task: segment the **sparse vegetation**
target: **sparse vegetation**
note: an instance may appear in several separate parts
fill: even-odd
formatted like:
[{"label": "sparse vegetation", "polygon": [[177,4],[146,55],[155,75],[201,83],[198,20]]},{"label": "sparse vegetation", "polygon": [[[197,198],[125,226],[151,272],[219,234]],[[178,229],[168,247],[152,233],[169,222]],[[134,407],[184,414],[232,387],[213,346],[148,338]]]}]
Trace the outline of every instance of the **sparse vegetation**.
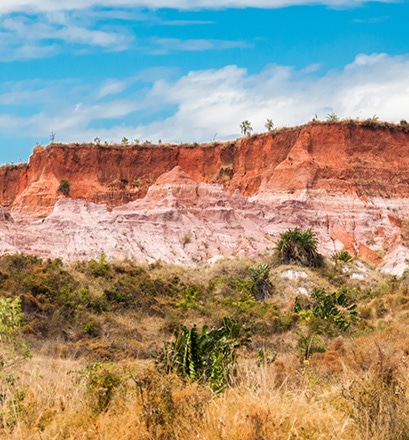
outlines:
[{"label": "sparse vegetation", "polygon": [[[409,385],[407,373],[409,289],[406,273],[402,278],[381,276],[372,268],[354,260],[348,262],[348,272],[341,271],[347,266],[330,263],[317,270],[312,263],[300,269],[300,264],[317,254],[317,241],[311,230],[307,235],[312,253],[295,252],[296,258],[285,267],[266,255],[263,260],[227,259],[210,266],[185,267],[169,266],[159,262],[146,266],[129,261],[113,264],[102,253],[99,259],[66,265],[60,260],[44,260],[23,254],[0,256],[1,392],[0,437],[15,440],[23,438],[96,438],[95,431],[100,438],[141,439],[148,438],[163,439],[199,438],[218,439],[298,438],[367,439],[385,440],[406,438]],[[361,281],[349,275],[364,270],[365,280]],[[29,347],[32,358],[24,356]]]},{"label": "sparse vegetation", "polygon": [[182,239],[182,244],[184,248],[187,244],[191,243],[191,239],[190,235],[186,235],[188,234],[184,235]]},{"label": "sparse vegetation", "polygon": [[367,119],[363,121],[363,125],[372,129],[375,129],[380,123],[379,117],[377,115],[373,115],[372,117]]},{"label": "sparse vegetation", "polygon": [[337,122],[339,121],[339,117],[334,113],[329,113],[331,114],[328,114],[326,118],[327,122],[328,122],[332,123]]}]

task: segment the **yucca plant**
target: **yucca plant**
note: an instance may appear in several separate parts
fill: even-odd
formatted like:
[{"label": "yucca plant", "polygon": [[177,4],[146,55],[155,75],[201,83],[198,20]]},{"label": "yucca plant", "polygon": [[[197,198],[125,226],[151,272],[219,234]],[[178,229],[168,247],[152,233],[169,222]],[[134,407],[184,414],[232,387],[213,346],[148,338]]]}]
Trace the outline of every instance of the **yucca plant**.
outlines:
[{"label": "yucca plant", "polygon": [[281,234],[276,246],[276,254],[282,264],[296,264],[304,266],[320,266],[322,263],[322,256],[317,252],[318,240],[314,232],[310,229],[303,230],[297,227],[293,229],[289,229],[285,232]]},{"label": "yucca plant", "polygon": [[250,292],[255,299],[262,301],[266,300],[271,294],[273,290],[273,286],[269,278],[270,269],[271,269],[270,265],[266,264],[260,264],[253,266],[250,270]]},{"label": "yucca plant", "polygon": [[231,318],[225,316],[221,328],[209,330],[205,325],[200,333],[195,324],[190,330],[182,325],[180,331],[175,333],[175,339],[172,343],[166,342],[160,352],[154,353],[158,368],[167,372],[176,371],[180,376],[196,381],[208,383],[214,392],[219,393],[230,383],[235,372],[238,348],[246,346],[250,343],[249,331]]}]

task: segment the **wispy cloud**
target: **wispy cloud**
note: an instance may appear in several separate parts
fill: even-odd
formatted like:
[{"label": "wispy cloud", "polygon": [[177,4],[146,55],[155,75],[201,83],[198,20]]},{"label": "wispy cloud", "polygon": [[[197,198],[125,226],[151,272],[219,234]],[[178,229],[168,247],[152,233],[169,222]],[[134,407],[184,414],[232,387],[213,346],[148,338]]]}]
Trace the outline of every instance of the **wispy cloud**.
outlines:
[{"label": "wispy cloud", "polygon": [[388,20],[389,20],[390,17],[386,16],[383,16],[379,17],[373,17],[362,19],[358,19],[360,18],[355,19],[354,22],[360,24],[377,24],[382,23]]},{"label": "wispy cloud", "polygon": [[88,25],[83,19],[69,13],[53,12],[53,13],[37,15],[22,13],[0,16],[0,61],[8,61],[40,58],[53,55],[61,51],[61,44],[67,44],[85,46],[98,46],[108,50],[122,50],[127,47],[134,37],[122,29],[120,32],[114,29],[109,29],[102,26],[95,29],[95,23]]},{"label": "wispy cloud", "polygon": [[[0,16],[0,61],[29,60],[52,56],[69,50],[76,52],[93,48],[101,49],[105,51],[120,51],[132,49],[147,51],[154,54],[164,54],[177,51],[191,51],[222,50],[236,48],[249,48],[250,44],[239,41],[231,41],[212,39],[195,39],[159,38],[151,37],[139,38],[135,33],[134,25],[135,21],[144,21],[157,26],[193,26],[211,24],[211,21],[166,21],[152,13],[133,11],[128,11],[121,9],[113,11],[113,16],[109,15],[107,10],[89,10],[86,14],[78,9],[70,11],[62,9],[58,10],[50,8],[50,10],[34,13],[31,9],[27,12],[16,12]],[[112,24],[113,17],[127,22],[116,26]]]},{"label": "wispy cloud", "polygon": [[[188,141],[209,141],[215,137],[222,140],[239,136],[239,125],[242,120],[249,119],[256,131],[263,131],[266,118],[273,119],[276,126],[299,124],[311,120],[316,113],[320,119],[325,119],[328,113],[334,112],[341,118],[355,117],[368,118],[376,114],[380,119],[394,121],[409,119],[409,76],[409,56],[389,56],[385,54],[362,55],[340,70],[328,71],[319,79],[310,68],[298,71],[286,66],[272,65],[255,74],[251,74],[245,69],[232,65],[220,69],[193,71],[175,80],[152,78],[150,86],[146,87],[147,78],[136,77],[112,79],[96,84],[83,84],[78,80],[67,80],[63,82],[49,82],[42,87],[36,82],[8,84],[0,94],[0,130],[15,136],[36,136],[43,139],[52,131],[56,132],[58,140],[65,141],[91,140],[96,136],[109,140],[120,140],[122,136],[175,142]],[[22,108],[27,116],[21,117],[8,106],[11,101]],[[33,91],[38,105],[31,113],[29,104]],[[160,111],[167,111],[168,117],[159,117]]]},{"label": "wispy cloud", "polygon": [[223,50],[237,48],[250,48],[253,46],[249,43],[238,41],[217,40],[207,39],[192,39],[184,40],[173,38],[161,38],[152,40],[155,47],[154,53],[158,54],[167,53],[175,51],[196,51],[219,50]]},{"label": "wispy cloud", "polygon": [[[190,10],[210,8],[215,9],[238,8],[243,8],[247,7],[271,9],[297,5],[314,5],[319,4],[331,7],[354,7],[368,2],[371,0],[229,0],[221,2],[218,0],[198,0],[194,1],[190,0],[57,0],[3,0],[0,4],[0,13],[8,13],[18,11],[68,11],[98,7],[127,8],[138,8],[142,7],[151,9],[166,8],[170,8],[182,10]],[[374,0],[385,3],[390,3],[394,0]]]}]

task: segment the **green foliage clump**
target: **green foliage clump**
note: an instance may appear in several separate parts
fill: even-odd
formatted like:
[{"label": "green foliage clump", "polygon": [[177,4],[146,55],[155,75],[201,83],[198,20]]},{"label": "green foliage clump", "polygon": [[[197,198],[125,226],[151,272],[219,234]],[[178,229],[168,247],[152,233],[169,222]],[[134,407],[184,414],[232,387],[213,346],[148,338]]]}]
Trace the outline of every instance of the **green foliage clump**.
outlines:
[{"label": "green foliage clump", "polygon": [[279,260],[283,264],[291,264],[291,263],[303,266],[309,266],[318,267],[323,264],[323,257],[317,252],[318,240],[314,232],[310,229],[303,230],[297,227],[293,229],[289,229],[280,235],[280,238],[276,245],[275,253]]},{"label": "green foliage clump", "polygon": [[167,372],[175,371],[182,377],[201,382],[208,383],[214,392],[219,393],[230,383],[235,372],[238,348],[246,346],[250,343],[250,336],[248,330],[244,328],[237,322],[228,317],[224,317],[221,328],[209,330],[207,326],[203,327],[200,333],[196,325],[190,329],[182,325],[181,330],[175,333],[175,339],[172,343],[166,342],[160,352],[155,353],[157,364],[159,368]]},{"label": "green foliage clump", "polygon": [[202,295],[202,291],[200,287],[198,286],[193,285],[188,287],[182,291],[183,299],[175,305],[182,311],[186,311],[189,309],[193,309],[197,308],[198,304],[197,299]]},{"label": "green foliage clump", "polygon": [[68,180],[64,179],[62,179],[57,190],[57,192],[59,192],[66,196],[69,196],[70,190],[70,184]]},{"label": "green foliage clump", "polygon": [[362,123],[363,126],[373,129],[377,128],[380,123],[379,117],[377,115],[373,115],[372,117],[365,120]]}]

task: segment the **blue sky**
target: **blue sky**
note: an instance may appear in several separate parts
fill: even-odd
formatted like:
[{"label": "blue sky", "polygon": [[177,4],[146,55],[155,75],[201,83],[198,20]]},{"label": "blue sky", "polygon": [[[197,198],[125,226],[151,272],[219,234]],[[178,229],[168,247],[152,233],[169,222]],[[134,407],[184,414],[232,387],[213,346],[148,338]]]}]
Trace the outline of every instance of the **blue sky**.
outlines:
[{"label": "blue sky", "polygon": [[201,142],[232,139],[240,137],[240,123],[247,118],[256,132],[264,131],[265,119],[272,119],[277,127],[306,123],[316,115],[323,120],[332,111],[341,117],[366,118],[376,115],[381,119],[391,121],[409,120],[409,5],[407,1],[310,0],[91,0],[0,0],[0,164],[27,161],[36,143],[47,145],[53,132],[56,142],[89,142],[98,136],[102,141],[119,142],[122,138],[169,142]]}]

